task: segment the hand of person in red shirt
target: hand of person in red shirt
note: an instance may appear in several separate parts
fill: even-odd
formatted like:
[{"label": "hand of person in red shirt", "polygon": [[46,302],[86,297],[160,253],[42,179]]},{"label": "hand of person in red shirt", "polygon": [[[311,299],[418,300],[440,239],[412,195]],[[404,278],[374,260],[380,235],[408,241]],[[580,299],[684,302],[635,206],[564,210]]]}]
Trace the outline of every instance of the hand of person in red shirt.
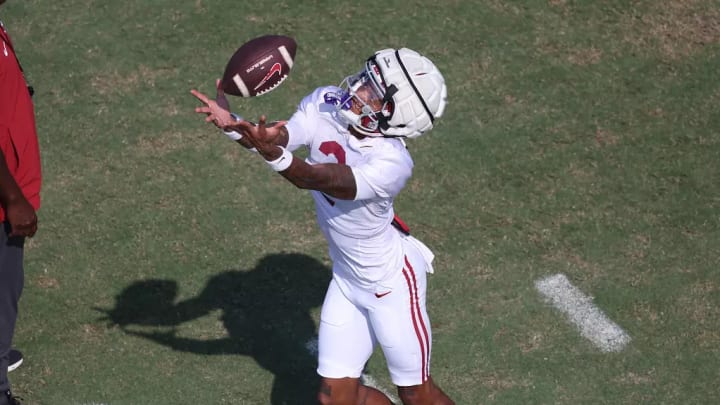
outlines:
[{"label": "hand of person in red shirt", "polygon": [[0,150],[0,207],[4,209],[5,219],[11,226],[9,237],[18,236],[32,237],[37,232],[37,218],[35,209],[25,196],[13,177],[7,165],[4,153]]},{"label": "hand of person in red shirt", "polygon": [[5,207],[6,219],[11,225],[11,231],[9,236],[18,236],[33,237],[37,230],[37,216],[35,211],[31,204],[23,197],[16,200],[8,202],[7,206]]}]

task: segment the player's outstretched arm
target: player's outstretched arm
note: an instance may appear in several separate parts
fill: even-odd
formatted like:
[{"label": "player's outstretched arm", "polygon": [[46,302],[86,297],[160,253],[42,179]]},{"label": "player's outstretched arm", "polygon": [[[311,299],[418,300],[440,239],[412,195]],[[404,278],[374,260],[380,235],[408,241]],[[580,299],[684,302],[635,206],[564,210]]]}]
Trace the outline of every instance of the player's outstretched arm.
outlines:
[{"label": "player's outstretched arm", "polygon": [[[310,165],[301,159],[295,158],[290,154],[292,161],[290,166],[286,169],[278,172],[298,188],[320,191],[329,196],[343,200],[351,200],[355,198],[357,191],[353,172],[349,166],[335,163]],[[290,153],[286,149],[285,152]]]},{"label": "player's outstretched arm", "polygon": [[[243,118],[230,112],[230,107],[229,102],[222,88],[220,79],[216,79],[216,97],[214,100],[195,89],[190,90],[192,94],[205,105],[196,108],[194,112],[206,115],[205,121],[209,123],[211,122],[220,129],[232,140],[246,148],[254,150],[252,143],[236,130],[237,128],[236,123]],[[279,145],[283,146],[287,145],[288,136],[287,131],[283,126],[281,136],[277,140]],[[270,124],[270,127],[280,124],[285,122],[275,122]]]},{"label": "player's outstretched arm", "polygon": [[242,139],[248,139],[270,166],[298,188],[309,189],[320,191],[335,198],[349,200],[355,198],[357,190],[353,172],[349,166],[338,164],[321,164],[311,165],[299,158],[295,158],[291,152],[283,147],[287,144],[288,133],[284,122],[279,122],[272,126],[267,126],[266,117],[262,116],[257,125],[244,120],[238,121],[230,128],[240,131],[246,136]]},{"label": "player's outstretched arm", "polygon": [[235,121],[231,115],[230,110],[229,102],[222,89],[220,83],[219,78],[216,82],[216,99],[211,99],[206,95],[195,89],[191,89],[191,93],[205,105],[195,108],[195,112],[197,113],[206,115],[205,121],[209,123],[212,122],[219,128],[223,129],[230,125]]}]

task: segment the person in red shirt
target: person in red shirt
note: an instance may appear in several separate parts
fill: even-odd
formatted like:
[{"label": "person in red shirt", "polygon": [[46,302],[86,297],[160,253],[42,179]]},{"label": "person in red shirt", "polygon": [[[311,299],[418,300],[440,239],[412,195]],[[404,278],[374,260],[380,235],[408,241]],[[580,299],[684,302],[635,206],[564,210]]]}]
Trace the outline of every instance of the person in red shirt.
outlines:
[{"label": "person in red shirt", "polygon": [[[0,230],[0,405],[12,405],[19,404],[19,400],[12,396],[8,379],[8,359],[18,313],[18,304],[24,283],[23,260],[23,249],[25,238],[33,236],[37,230],[37,220],[36,211],[40,206],[41,166],[31,89],[27,84],[7,32],[0,21],[0,222],[3,226]],[[0,0],[0,6],[6,1]]]}]

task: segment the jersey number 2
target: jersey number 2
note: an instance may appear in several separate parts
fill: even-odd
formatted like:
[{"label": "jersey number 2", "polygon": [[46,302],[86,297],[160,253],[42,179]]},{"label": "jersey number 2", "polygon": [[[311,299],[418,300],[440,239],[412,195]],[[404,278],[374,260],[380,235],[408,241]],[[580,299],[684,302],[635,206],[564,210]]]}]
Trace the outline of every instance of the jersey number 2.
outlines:
[{"label": "jersey number 2", "polygon": [[[322,153],[328,156],[333,155],[339,164],[346,164],[346,155],[344,150],[338,142],[334,141],[327,141],[320,144],[319,149]],[[325,198],[331,206],[335,206],[335,201],[328,197],[327,195],[323,194]]]}]

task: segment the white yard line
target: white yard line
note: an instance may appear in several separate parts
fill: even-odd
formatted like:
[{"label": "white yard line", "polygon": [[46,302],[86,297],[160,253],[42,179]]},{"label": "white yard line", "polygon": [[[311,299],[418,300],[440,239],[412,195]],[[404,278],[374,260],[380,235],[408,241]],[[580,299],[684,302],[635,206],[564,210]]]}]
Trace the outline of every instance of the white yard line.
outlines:
[{"label": "white yard line", "polygon": [[570,321],[578,328],[581,334],[604,352],[617,352],[622,350],[631,339],[625,331],[605,316],[603,312],[592,303],[592,299],[570,283],[565,274],[557,274],[538,280],[535,284],[538,291],[551,302],[553,306],[567,316]]},{"label": "white yard line", "polygon": [[[376,389],[381,392],[389,398],[392,403],[396,404],[401,404],[400,400],[392,393],[388,390],[383,387],[375,378],[368,374],[362,373],[360,380],[361,380],[361,383],[369,387]],[[305,346],[309,352],[313,355],[317,355],[318,351],[318,343],[317,338],[313,338],[307,342]]]}]

